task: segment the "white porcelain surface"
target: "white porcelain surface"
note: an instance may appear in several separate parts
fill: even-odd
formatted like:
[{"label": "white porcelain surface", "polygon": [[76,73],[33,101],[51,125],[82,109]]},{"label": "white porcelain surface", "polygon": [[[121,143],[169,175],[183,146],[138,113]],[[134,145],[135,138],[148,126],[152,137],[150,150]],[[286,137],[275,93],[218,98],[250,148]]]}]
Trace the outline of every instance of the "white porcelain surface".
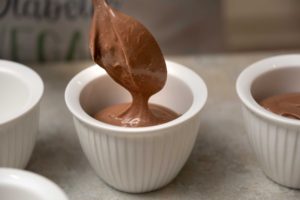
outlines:
[{"label": "white porcelain surface", "polygon": [[0,106],[0,167],[9,167],[24,168],[27,164],[33,150],[38,129],[39,109],[39,103],[43,93],[43,83],[41,79],[34,71],[23,65],[8,61],[0,60],[0,92],[1,90]]},{"label": "white porcelain surface", "polygon": [[51,181],[39,175],[35,174],[31,172],[20,170],[5,168],[0,168],[0,199],[3,200],[66,200],[68,199],[64,192],[55,184]]},{"label": "white porcelain surface", "polygon": [[244,70],[238,78],[236,86],[238,95],[243,104],[243,108],[244,120],[247,128],[249,139],[257,158],[261,165],[266,175],[276,182],[287,187],[300,188],[300,121],[283,117],[272,113],[261,107],[257,102],[267,97],[281,93],[300,92],[300,55],[283,55],[265,59],[253,64]]},{"label": "white porcelain surface", "polygon": [[95,112],[102,107],[119,102],[130,101],[130,97],[127,92],[109,78],[104,70],[97,66],[93,66],[83,71],[74,77],[69,84],[66,90],[65,97],[67,105],[74,117],[74,122],[80,141],[82,148],[90,163],[100,177],[107,183],[113,187],[121,191],[137,193],[151,191],[159,188],[167,184],[176,177],[188,158],[194,145],[197,135],[200,122],[200,112],[206,102],[207,96],[207,90],[205,84],[199,76],[190,70],[183,66],[172,62],[167,62],[168,72],[168,80],[164,89],[158,94],[153,97],[150,102],[166,106],[181,114],[179,118],[164,124],[150,127],[138,128],[127,128],[114,126],[100,122],[88,115]]}]

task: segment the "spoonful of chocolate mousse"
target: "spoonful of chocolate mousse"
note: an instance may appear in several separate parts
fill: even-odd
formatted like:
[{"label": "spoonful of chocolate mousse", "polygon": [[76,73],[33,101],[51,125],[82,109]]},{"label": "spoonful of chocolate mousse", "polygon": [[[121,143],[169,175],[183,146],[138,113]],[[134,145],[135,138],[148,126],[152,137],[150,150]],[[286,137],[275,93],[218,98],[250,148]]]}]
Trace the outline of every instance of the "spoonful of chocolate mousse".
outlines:
[{"label": "spoonful of chocolate mousse", "polygon": [[124,14],[108,5],[105,0],[93,0],[94,7],[94,11],[90,34],[90,49],[92,57],[95,63],[104,68],[111,78],[130,92],[132,99],[132,103],[126,103],[110,106],[97,112],[94,117],[100,121],[117,126],[130,127],[142,127],[156,125],[168,122],[178,117],[178,114],[167,108],[157,105],[148,103],[150,97],[161,90],[165,85],[167,78],[167,70],[165,60],[158,44],[152,35],[143,25],[133,18]]}]

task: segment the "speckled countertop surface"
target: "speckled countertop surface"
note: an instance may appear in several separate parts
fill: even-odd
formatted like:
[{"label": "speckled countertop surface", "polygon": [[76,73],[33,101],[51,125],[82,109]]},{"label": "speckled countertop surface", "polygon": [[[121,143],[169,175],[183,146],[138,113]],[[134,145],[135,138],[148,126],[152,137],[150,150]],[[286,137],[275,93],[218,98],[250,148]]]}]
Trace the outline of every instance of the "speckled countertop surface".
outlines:
[{"label": "speckled countertop surface", "polygon": [[45,92],[41,106],[40,131],[35,149],[27,169],[43,175],[51,179],[64,189],[71,200],[84,200],[117,199],[127,200],[132,199],[181,199],[230,200],[235,199],[284,200],[300,199],[300,191],[288,189],[280,186],[267,179],[260,169],[251,151],[244,128],[241,114],[239,101],[235,92],[235,81],[239,73],[248,65],[262,58],[280,53],[273,53],[238,54],[224,55],[202,55],[169,57],[169,59],[185,65],[189,67],[201,75],[208,87],[209,97],[202,116],[202,123],[195,147],[186,165],[174,181],[164,188],[154,192],[137,195],[122,193],[111,188],[99,179],[90,166],[82,151],[73,125],[72,118],[65,105],[64,98],[64,91],[67,84],[72,77],[81,70],[93,63],[89,62],[59,63],[39,64],[30,64],[41,76],[45,83]]}]

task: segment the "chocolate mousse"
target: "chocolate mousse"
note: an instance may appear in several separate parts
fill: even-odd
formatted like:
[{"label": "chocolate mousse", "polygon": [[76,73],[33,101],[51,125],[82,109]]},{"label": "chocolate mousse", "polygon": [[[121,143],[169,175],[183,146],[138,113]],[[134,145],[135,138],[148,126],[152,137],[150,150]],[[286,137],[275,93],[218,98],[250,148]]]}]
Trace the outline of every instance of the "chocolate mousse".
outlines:
[{"label": "chocolate mousse", "polygon": [[102,110],[95,114],[95,118],[103,122],[118,126],[131,127],[143,127],[161,124],[172,120],[178,117],[178,114],[164,107],[147,103],[150,97],[154,94],[161,90],[164,86],[167,78],[167,73],[166,64],[160,48],[158,44],[150,32],[140,23],[131,17],[124,14],[109,6],[105,0],[93,0],[94,7],[94,11],[90,35],[90,48],[93,61],[105,69],[112,79],[129,91],[132,97],[132,103],[126,103],[118,105],[113,105]]},{"label": "chocolate mousse", "polygon": [[266,109],[276,114],[286,117],[300,120],[300,93],[288,93],[286,94],[282,94],[269,97],[261,101],[260,104],[262,106]]}]

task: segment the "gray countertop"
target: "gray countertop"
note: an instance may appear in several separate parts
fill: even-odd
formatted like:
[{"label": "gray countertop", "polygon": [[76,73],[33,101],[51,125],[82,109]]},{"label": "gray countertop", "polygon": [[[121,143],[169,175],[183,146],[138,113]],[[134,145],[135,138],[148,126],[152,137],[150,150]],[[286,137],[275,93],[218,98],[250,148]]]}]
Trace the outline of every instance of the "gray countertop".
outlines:
[{"label": "gray countertop", "polygon": [[235,92],[235,81],[239,73],[248,65],[264,57],[279,54],[275,53],[237,54],[225,55],[202,55],[169,57],[169,59],[185,65],[189,67],[201,75],[208,87],[209,97],[202,116],[202,124],[199,131],[199,135],[194,149],[184,168],[173,182],[164,188],[154,192],[136,195],[119,192],[109,187],[101,180],[97,176],[90,166],[81,149],[73,124],[71,115],[65,106],[64,97],[64,91],[67,84],[72,77],[81,70],[92,64],[91,62],[56,63],[42,64],[30,64],[41,76],[45,83],[45,93],[41,105],[40,131],[35,149],[27,169],[43,175],[51,179],[64,189],[71,200],[128,199],[194,199],[219,200],[244,199],[260,199],[268,200],[283,199],[288,200],[300,198],[300,192],[282,187],[267,179],[259,167],[250,148],[241,115],[239,101]]}]

